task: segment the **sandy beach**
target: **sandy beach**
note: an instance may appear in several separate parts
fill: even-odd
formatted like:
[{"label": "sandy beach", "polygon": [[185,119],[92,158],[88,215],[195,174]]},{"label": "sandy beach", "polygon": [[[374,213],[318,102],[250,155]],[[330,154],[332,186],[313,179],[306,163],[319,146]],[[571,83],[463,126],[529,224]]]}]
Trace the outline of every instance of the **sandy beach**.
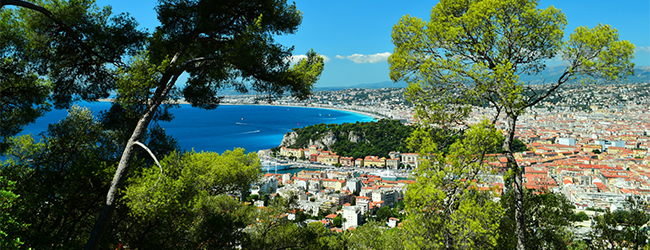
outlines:
[{"label": "sandy beach", "polygon": [[[306,106],[301,105],[271,104],[264,104],[242,103],[220,103],[219,105],[235,105],[258,106],[265,106],[288,107],[311,108],[317,109],[338,110],[336,111],[350,112],[367,116],[377,119],[383,119],[387,117],[362,111],[332,107],[328,107]],[[99,102],[112,102],[115,100],[108,97],[108,99],[98,99]],[[183,100],[175,102],[177,104],[191,104]]]}]

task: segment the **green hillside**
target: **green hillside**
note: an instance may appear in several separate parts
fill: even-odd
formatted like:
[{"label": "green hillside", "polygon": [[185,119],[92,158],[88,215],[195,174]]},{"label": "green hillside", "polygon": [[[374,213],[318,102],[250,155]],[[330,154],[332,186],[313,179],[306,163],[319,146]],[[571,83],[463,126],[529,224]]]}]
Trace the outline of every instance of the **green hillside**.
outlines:
[{"label": "green hillside", "polygon": [[350,156],[356,158],[362,158],[368,155],[374,155],[387,158],[390,151],[394,151],[407,152],[407,147],[406,140],[410,134],[415,129],[411,126],[405,125],[396,120],[383,119],[375,122],[364,122],[337,124],[320,124],[293,129],[298,135],[294,144],[289,146],[291,148],[305,148],[309,146],[310,142],[315,142],[321,140],[331,132],[335,142],[328,148],[323,149],[333,151],[342,156]]}]

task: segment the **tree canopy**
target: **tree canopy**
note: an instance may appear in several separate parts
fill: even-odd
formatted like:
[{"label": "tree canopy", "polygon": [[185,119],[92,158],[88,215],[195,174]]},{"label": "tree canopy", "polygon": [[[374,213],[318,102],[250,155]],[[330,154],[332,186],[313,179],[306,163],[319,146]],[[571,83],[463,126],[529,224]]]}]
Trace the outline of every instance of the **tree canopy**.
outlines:
[{"label": "tree canopy", "polygon": [[103,197],[109,185],[109,178],[119,159],[118,147],[114,142],[114,134],[106,130],[94,119],[89,110],[73,106],[67,118],[56,124],[51,124],[46,132],[42,134],[42,140],[38,143],[29,135],[13,138],[12,146],[8,151],[7,158],[0,169],[0,174],[15,182],[15,192],[21,196],[10,209],[4,210],[16,216],[22,223],[30,225],[27,229],[17,228],[9,234],[20,235],[25,247],[44,249],[70,248],[81,248],[87,239],[88,231],[101,207]]},{"label": "tree canopy", "polygon": [[597,248],[624,249],[645,249],[648,245],[648,228],[647,224],[650,219],[650,216],[647,211],[647,203],[641,196],[627,196],[624,206],[624,210],[607,211],[603,214],[594,216],[594,222],[592,226],[592,230],[588,236],[587,241],[593,246]]},{"label": "tree canopy", "polygon": [[[35,107],[21,120],[3,113],[3,122],[12,122],[2,132],[3,139],[18,132],[21,126],[30,122],[47,109],[48,86],[53,90],[51,97],[56,106],[65,106],[76,99],[94,100],[107,97],[111,91],[117,91],[116,104],[138,120],[128,130],[133,131],[123,145],[124,149],[106,199],[87,248],[94,248],[101,238],[114,207],[119,189],[125,181],[134,157],[133,147],[142,140],[152,120],[166,115],[166,109],[158,109],[164,102],[181,97],[196,107],[212,109],[219,105],[219,89],[231,88],[240,92],[255,91],[264,94],[264,98],[269,101],[280,95],[290,94],[299,99],[308,98],[324,67],[323,58],[311,50],[306,57],[296,64],[290,65],[293,48],[276,43],[273,36],[295,33],[303,17],[295,5],[282,0],[254,1],[197,1],[161,0],[155,8],[161,25],[151,33],[138,30],[136,21],[124,14],[113,15],[110,8],[99,8],[91,1],[45,1],[36,3],[18,0],[1,2],[2,18],[0,24],[18,35],[1,44],[3,73],[22,81],[30,81],[29,86],[42,89],[29,97],[17,96],[9,101],[19,103],[9,108],[15,110],[21,107]],[[3,81],[2,96],[8,96],[10,91],[20,91],[12,87],[17,81]],[[177,89],[177,81],[183,73],[189,74],[189,79],[182,88]]]},{"label": "tree canopy", "polygon": [[488,121],[473,126],[466,133],[464,139],[456,141],[452,144],[448,155],[443,155],[433,141],[430,133],[423,128],[417,129],[409,139],[409,145],[414,148],[423,157],[414,173],[415,182],[409,185],[405,195],[405,203],[408,214],[405,225],[409,238],[405,243],[409,248],[432,249],[483,249],[495,247],[498,236],[498,227],[502,209],[498,204],[492,200],[493,191],[479,191],[479,185],[485,185],[483,178],[491,173],[486,163],[488,159],[486,155],[500,139],[501,135]]},{"label": "tree canopy", "polygon": [[135,248],[165,248],[172,246],[187,248],[198,248],[202,245],[221,248],[233,248],[245,235],[241,230],[251,223],[248,217],[250,210],[236,199],[239,194],[247,192],[250,184],[259,178],[260,168],[259,159],[255,153],[246,153],[240,148],[220,154],[214,153],[174,152],[161,160],[162,170],[155,167],[144,170],[141,175],[133,176],[125,191],[125,203],[136,216],[139,224],[147,225],[149,229],[138,233],[139,237],[125,236],[122,240],[127,241]]},{"label": "tree canopy", "polygon": [[[31,123],[45,112],[49,111],[52,104],[58,108],[68,108],[76,99],[93,100],[108,97],[110,92],[115,89],[115,68],[124,66],[123,60],[137,52],[145,43],[145,33],[136,29],[137,23],[126,14],[113,15],[109,8],[99,8],[91,1],[44,1],[37,4],[26,1],[1,1],[0,6],[0,27],[3,31],[0,35],[0,97],[1,117],[0,138],[5,146],[0,151],[7,148],[6,141],[11,136],[18,134],[24,125]],[[20,8],[10,8],[5,6],[16,6]]]},{"label": "tree canopy", "polygon": [[[525,250],[522,172],[515,160],[512,149],[517,119],[526,109],[535,105],[549,96],[559,87],[570,80],[577,79],[583,82],[594,82],[601,79],[613,81],[625,78],[633,72],[633,56],[634,46],[629,41],[619,40],[617,30],[608,25],[599,25],[593,28],[579,27],[564,41],[564,29],[567,22],[564,13],[552,6],[538,10],[538,0],[442,0],[433,8],[428,22],[406,15],[393,27],[392,40],[395,45],[394,53],[388,59],[391,71],[390,76],[393,81],[405,80],[408,84],[407,99],[416,106],[416,117],[426,126],[435,125],[445,127],[465,126],[473,107],[487,103],[494,108],[492,122],[496,123],[500,114],[506,114],[506,135],[502,146],[515,186],[516,219],[518,240],[517,249]],[[552,79],[548,89],[536,92],[518,77],[524,74],[539,75],[546,66],[549,60],[558,57],[568,64],[559,79]]]},{"label": "tree canopy", "polygon": [[[573,235],[571,231],[574,214],[573,209],[575,208],[563,194],[548,191],[537,193],[532,190],[524,189],[525,223],[526,230],[525,232],[526,240],[529,249],[567,249],[571,242]],[[514,198],[514,190],[511,189],[502,196],[501,205],[505,209],[505,214],[501,219],[499,227],[500,233],[500,237],[498,241],[498,246],[508,249],[512,249],[516,248],[517,241],[515,233]]]}]

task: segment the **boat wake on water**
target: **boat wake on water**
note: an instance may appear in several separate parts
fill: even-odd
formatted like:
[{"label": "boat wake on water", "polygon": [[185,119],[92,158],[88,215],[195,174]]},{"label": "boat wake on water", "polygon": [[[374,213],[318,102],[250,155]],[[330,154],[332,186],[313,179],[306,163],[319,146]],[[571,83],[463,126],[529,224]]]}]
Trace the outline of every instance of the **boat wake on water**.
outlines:
[{"label": "boat wake on water", "polygon": [[250,131],[239,133],[236,135],[250,134],[254,133],[258,133],[261,131],[259,130],[252,130],[254,131]]}]

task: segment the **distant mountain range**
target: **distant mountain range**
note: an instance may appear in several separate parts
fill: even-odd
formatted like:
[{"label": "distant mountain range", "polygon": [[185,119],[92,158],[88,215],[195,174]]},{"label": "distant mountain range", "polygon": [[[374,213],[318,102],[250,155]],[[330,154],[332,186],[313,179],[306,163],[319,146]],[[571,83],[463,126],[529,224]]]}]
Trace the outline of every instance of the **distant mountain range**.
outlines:
[{"label": "distant mountain range", "polygon": [[[566,66],[559,65],[557,66],[549,67],[545,70],[539,75],[532,76],[528,75],[524,75],[520,76],[520,79],[526,82],[533,84],[551,83],[556,81],[562,74],[566,67]],[[629,83],[650,82],[650,66],[640,66],[635,68],[634,75],[628,76],[624,83]]]},{"label": "distant mountain range", "polygon": [[[557,66],[549,67],[540,74],[535,76],[525,75],[520,76],[520,79],[526,82],[533,84],[551,83],[555,81],[560,77],[566,67],[559,65]],[[334,91],[355,88],[375,89],[386,88],[403,88],[408,86],[408,83],[402,81],[395,83],[391,81],[384,81],[384,82],[360,84],[347,86],[325,87],[317,87],[315,91]],[[635,68],[634,75],[628,76],[624,83],[631,83],[650,82],[650,66],[640,66]]]},{"label": "distant mountain range", "polygon": [[[383,82],[357,84],[346,86],[321,87],[317,86],[314,91],[334,91],[357,88],[368,89],[395,88],[404,88],[408,86],[407,82],[399,81],[401,82],[383,81]],[[549,67],[540,74],[535,76],[525,75],[520,76],[520,79],[529,83],[534,84],[550,83],[556,81],[563,72],[565,66],[558,65],[558,66]],[[650,66],[640,66],[635,68],[634,76],[628,76],[625,82],[629,83],[650,82]],[[232,90],[221,90],[220,95],[240,95]]]},{"label": "distant mountain range", "polygon": [[396,83],[392,81],[383,81],[385,82],[359,84],[347,86],[322,87],[316,87],[315,91],[336,91],[340,90],[357,88],[368,89],[392,88],[404,88],[408,86],[409,85],[405,82],[401,81]]}]

